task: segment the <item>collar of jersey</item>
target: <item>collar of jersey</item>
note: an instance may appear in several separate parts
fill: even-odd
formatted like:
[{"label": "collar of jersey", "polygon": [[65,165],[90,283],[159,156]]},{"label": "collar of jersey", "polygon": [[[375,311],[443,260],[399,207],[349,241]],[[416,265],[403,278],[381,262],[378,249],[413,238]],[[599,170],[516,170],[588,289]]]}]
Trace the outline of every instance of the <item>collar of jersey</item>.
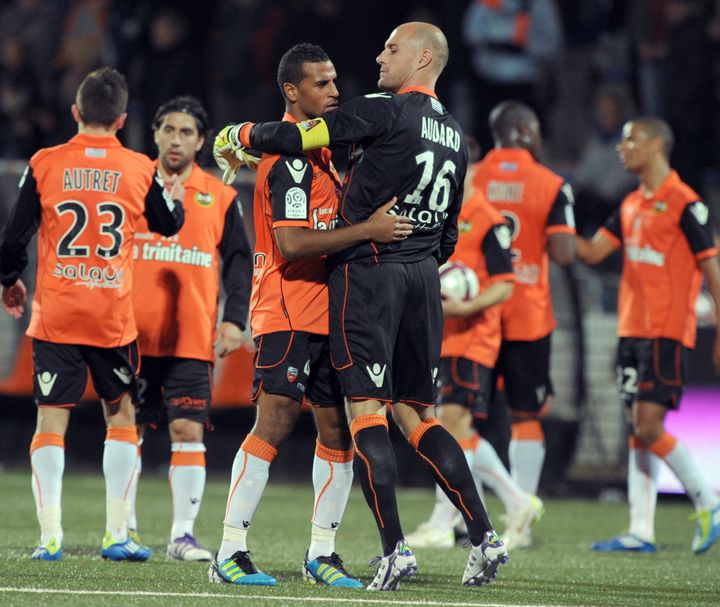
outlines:
[{"label": "collar of jersey", "polygon": [[400,90],[396,93],[400,95],[413,92],[417,92],[425,94],[438,99],[437,94],[431,89],[426,87],[420,86],[412,86]]},{"label": "collar of jersey", "polygon": [[296,123],[298,122],[292,115],[287,112],[285,112],[282,119],[284,121],[293,122],[291,123]]},{"label": "collar of jersey", "polygon": [[105,136],[91,135],[83,133],[79,133],[71,138],[69,142],[89,147],[105,148],[110,147],[120,147],[121,144],[117,137],[111,135]]},{"label": "collar of jersey", "polygon": [[680,179],[678,174],[675,170],[671,169],[670,173],[657,190],[649,197],[644,197],[642,185],[638,190],[642,200],[645,203],[650,202],[654,202],[658,200],[667,200],[669,193],[669,191],[677,187],[680,183]]},{"label": "collar of jersey", "polygon": [[530,162],[534,161],[531,153],[527,150],[523,148],[494,148],[487,152],[486,158],[496,161],[504,161],[502,160],[525,162]]},{"label": "collar of jersey", "polygon": [[[186,180],[182,184],[185,189],[192,189],[204,193],[208,192],[205,180],[205,174],[198,164],[194,162],[192,166],[192,171]],[[159,163],[159,159],[155,159],[153,163],[157,170]]]}]

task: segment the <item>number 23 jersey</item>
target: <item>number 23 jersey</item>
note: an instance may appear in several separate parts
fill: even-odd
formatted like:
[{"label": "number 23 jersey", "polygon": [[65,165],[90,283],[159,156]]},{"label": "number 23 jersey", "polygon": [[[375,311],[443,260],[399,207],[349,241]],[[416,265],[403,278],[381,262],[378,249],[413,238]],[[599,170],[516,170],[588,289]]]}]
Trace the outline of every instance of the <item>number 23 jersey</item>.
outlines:
[{"label": "number 23 jersey", "polygon": [[39,150],[31,159],[21,185],[21,189],[4,245],[22,251],[39,224],[37,274],[28,335],[44,341],[109,348],[125,345],[136,339],[137,333],[132,306],[132,246],[137,223],[144,214],[152,228],[169,235],[177,231],[183,221],[172,222],[174,204],[159,180],[154,180],[155,170],[149,157],[124,148],[115,137],[79,134],[63,145]]}]

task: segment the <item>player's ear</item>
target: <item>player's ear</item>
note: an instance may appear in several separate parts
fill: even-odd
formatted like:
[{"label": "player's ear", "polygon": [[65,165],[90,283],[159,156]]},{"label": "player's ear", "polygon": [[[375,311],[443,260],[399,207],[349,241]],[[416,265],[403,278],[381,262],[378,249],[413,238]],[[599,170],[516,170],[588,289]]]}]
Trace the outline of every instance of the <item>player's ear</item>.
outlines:
[{"label": "player's ear", "polygon": [[429,66],[432,63],[433,57],[432,51],[429,49],[423,49],[423,50],[418,60],[418,67],[421,68]]},{"label": "player's ear", "polygon": [[196,144],[195,151],[198,152],[201,150],[205,142],[205,137],[199,135],[198,139],[198,143]]},{"label": "player's ear", "polygon": [[122,129],[126,121],[127,117],[127,113],[125,112],[124,112],[117,118],[113,125],[116,131]]},{"label": "player's ear", "polygon": [[72,104],[71,107],[71,113],[73,117],[73,118],[79,125],[82,121],[82,120],[79,108],[76,104]]},{"label": "player's ear", "polygon": [[285,95],[286,99],[291,102],[297,102],[298,98],[298,90],[296,86],[291,83],[287,82],[283,84],[283,88]]}]

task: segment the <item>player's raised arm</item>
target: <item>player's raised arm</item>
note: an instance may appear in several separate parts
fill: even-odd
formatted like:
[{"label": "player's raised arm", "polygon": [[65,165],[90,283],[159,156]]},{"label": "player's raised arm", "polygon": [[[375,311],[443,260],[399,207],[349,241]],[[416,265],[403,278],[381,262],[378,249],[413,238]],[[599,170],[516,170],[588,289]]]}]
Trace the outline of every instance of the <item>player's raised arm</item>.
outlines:
[{"label": "player's raised arm", "polygon": [[177,176],[174,176],[170,191],[167,190],[163,181],[157,173],[151,184],[145,199],[146,206],[144,215],[147,219],[149,228],[153,231],[166,236],[175,235],[180,229],[184,222],[184,210],[182,202],[185,195],[185,191]]},{"label": "player's raised arm", "polygon": [[241,165],[255,170],[258,160],[248,149],[279,154],[292,154],[334,145],[340,145],[370,140],[379,136],[387,130],[391,114],[388,110],[387,103],[392,97],[386,93],[375,93],[356,98],[319,117],[299,122],[280,121],[260,123],[245,122],[224,127],[217,136],[214,143],[213,153],[221,169],[234,175]]}]

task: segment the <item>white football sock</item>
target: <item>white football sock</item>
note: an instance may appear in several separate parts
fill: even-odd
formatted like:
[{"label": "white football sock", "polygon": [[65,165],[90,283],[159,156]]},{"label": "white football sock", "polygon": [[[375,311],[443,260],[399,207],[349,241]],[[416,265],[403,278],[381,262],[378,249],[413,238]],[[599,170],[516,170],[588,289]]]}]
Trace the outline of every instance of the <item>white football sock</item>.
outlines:
[{"label": "white football sock", "polygon": [[491,488],[502,502],[507,512],[512,513],[524,508],[528,502],[528,496],[513,480],[491,444],[487,440],[481,439],[478,444],[474,454],[473,467],[474,474],[478,476],[484,484]]},{"label": "white football sock", "polygon": [[333,450],[326,447],[317,442],[313,464],[314,505],[312,518],[311,541],[308,553],[308,560],[313,560],[321,556],[330,556],[335,550],[335,534],[341,523],[353,481],[353,450],[345,451]]},{"label": "white football sock", "polygon": [[718,500],[702,472],[682,442],[677,441],[674,448],[664,457],[665,461],[683,485],[688,496],[692,501],[696,510],[711,509],[717,505]]},{"label": "white football sock", "polygon": [[114,539],[118,542],[124,542],[127,538],[127,525],[131,507],[129,492],[136,469],[138,456],[137,445],[137,435],[135,425],[126,427],[108,427],[103,456],[103,470],[105,478],[107,508],[106,506],[107,520],[106,529],[112,533]]},{"label": "white football sock", "polygon": [[194,523],[199,511],[204,491],[206,478],[205,457],[205,447],[203,443],[187,443],[179,442],[171,444],[172,454],[168,476],[173,498],[173,522],[170,537],[171,541],[187,534],[193,535]]},{"label": "white football sock", "polygon": [[655,539],[654,530],[654,521],[657,498],[657,481],[661,460],[653,453],[645,449],[631,446],[629,450],[628,469],[628,498],[630,509],[630,522],[629,533],[647,542],[654,543]]},{"label": "white football sock", "polygon": [[62,544],[63,534],[61,522],[61,505],[62,487],[65,459],[63,435],[53,433],[39,433],[34,436],[31,448],[31,463],[32,473],[31,482],[36,508],[37,517],[41,528],[41,534],[40,545],[46,545],[54,536]]},{"label": "white football sock", "polygon": [[224,523],[224,531],[222,543],[218,555],[218,561],[226,560],[236,551],[247,551],[247,545],[246,540],[247,532],[268,480],[270,464],[276,455],[278,451],[268,443],[252,435],[248,435],[243,443],[236,456],[233,464],[230,488]]},{"label": "white football sock", "polygon": [[535,420],[531,420],[512,424],[512,435],[508,452],[511,471],[511,477],[517,486],[526,493],[534,496],[537,492],[545,456],[544,436],[539,421]]}]

